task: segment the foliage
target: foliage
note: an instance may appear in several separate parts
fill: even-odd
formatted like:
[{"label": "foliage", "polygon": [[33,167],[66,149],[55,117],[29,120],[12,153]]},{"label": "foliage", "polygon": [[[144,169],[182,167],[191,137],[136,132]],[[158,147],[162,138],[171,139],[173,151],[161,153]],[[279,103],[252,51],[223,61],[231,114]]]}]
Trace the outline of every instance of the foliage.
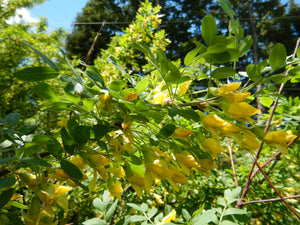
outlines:
[{"label": "foliage", "polygon": [[[213,15],[208,15],[203,19],[201,29],[204,42],[195,42],[195,48],[186,55],[183,61],[169,61],[164,48],[168,43],[163,31],[156,32],[151,28],[159,25],[158,8],[146,1],[138,12],[136,21],[120,35],[113,38],[108,50],[101,53],[108,58],[97,59],[95,66],[83,64],[83,70],[75,69],[61,50],[69,71],[60,69],[66,66],[53,60],[31,45],[31,50],[41,57],[44,66],[20,68],[13,75],[20,80],[34,82],[34,92],[43,98],[40,109],[55,114],[57,125],[49,126],[49,130],[35,130],[38,124],[23,125],[19,113],[13,112],[1,118],[0,162],[1,218],[4,225],[15,222],[29,224],[65,224],[71,222],[75,224],[127,224],[131,223],[154,224],[180,223],[195,224],[243,224],[250,223],[291,224],[298,222],[296,218],[283,216],[289,213],[288,208],[281,201],[267,206],[263,204],[265,199],[276,198],[275,190],[287,196],[299,193],[299,142],[299,98],[287,98],[275,89],[277,84],[282,86],[288,82],[298,83],[299,56],[287,57],[285,46],[279,43],[273,47],[267,60],[248,65],[243,79],[236,71],[237,65],[251,47],[252,38],[245,35],[229,1],[222,0],[221,5],[230,18],[228,35],[219,35],[217,23]],[[268,175],[263,176],[251,171],[258,160],[265,161],[271,157],[275,159],[273,165],[259,165]],[[261,121],[255,115],[260,111],[251,104],[257,96],[270,111],[264,114]],[[297,208],[300,201],[293,197],[287,206]],[[269,129],[263,130],[264,125],[270,125],[267,119],[274,117],[274,122]],[[264,87],[258,92],[251,92],[258,83]],[[199,81],[205,82],[205,88],[197,87]],[[258,200],[259,206],[251,204],[251,200]],[[252,193],[247,191],[251,182]],[[162,49],[158,44],[158,40],[162,40]],[[233,171],[233,165],[237,170],[237,175]],[[272,182],[264,181],[268,176]],[[271,104],[276,110],[274,114]]]}]

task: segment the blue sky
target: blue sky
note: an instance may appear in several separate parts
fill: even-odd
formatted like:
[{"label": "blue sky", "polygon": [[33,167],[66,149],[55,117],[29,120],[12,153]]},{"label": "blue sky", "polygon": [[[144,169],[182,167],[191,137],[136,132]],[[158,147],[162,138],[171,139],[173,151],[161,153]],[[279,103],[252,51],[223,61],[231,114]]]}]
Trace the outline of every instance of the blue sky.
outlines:
[{"label": "blue sky", "polygon": [[[89,0],[49,0],[37,6],[32,9],[29,10],[30,16],[36,19],[40,17],[47,17],[48,23],[49,31],[53,31],[56,28],[62,27],[70,32],[71,32],[72,26],[72,22],[74,22],[77,14],[79,13],[88,1]],[[300,0],[295,0],[295,2],[299,4]],[[286,2],[289,0],[282,0],[282,2]]]},{"label": "blue sky", "polygon": [[47,17],[48,24],[50,32],[56,28],[62,27],[70,32],[71,30],[71,23],[75,21],[76,16],[82,9],[86,4],[89,0],[49,0],[29,10],[31,17],[36,18],[43,17]]}]

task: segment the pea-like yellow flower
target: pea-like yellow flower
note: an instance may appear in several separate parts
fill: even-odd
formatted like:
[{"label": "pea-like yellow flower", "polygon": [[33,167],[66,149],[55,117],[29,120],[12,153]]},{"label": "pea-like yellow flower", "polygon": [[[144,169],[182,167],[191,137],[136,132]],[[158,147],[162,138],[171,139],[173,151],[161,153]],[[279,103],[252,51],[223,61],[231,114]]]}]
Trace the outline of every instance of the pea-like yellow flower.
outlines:
[{"label": "pea-like yellow flower", "polygon": [[125,101],[129,101],[129,102],[133,101],[137,99],[137,94],[138,96],[137,92],[133,91],[131,92],[130,92],[126,94],[125,93],[124,99]]},{"label": "pea-like yellow flower", "polygon": [[106,172],[112,173],[113,175],[119,178],[123,178],[125,176],[125,172],[123,168],[121,167],[115,168],[117,167],[110,167],[106,169]]},{"label": "pea-like yellow flower", "polygon": [[223,120],[219,117],[216,115],[210,114],[206,116],[201,120],[201,122],[206,130],[207,130],[211,133],[213,137],[217,137],[220,130],[222,128],[226,125],[226,121]]},{"label": "pea-like yellow flower", "polygon": [[230,93],[234,92],[240,87],[241,83],[242,82],[235,82],[233,83],[224,85],[218,90],[218,94],[221,96],[225,96]]},{"label": "pea-like yellow flower", "polygon": [[130,181],[131,185],[136,192],[138,196],[141,196],[142,194],[142,188],[143,188],[145,184],[144,183],[144,177],[140,174],[136,172],[133,172],[132,176],[128,177],[127,180]]},{"label": "pea-like yellow flower", "polygon": [[190,135],[194,132],[188,129],[178,128],[176,128],[174,132],[174,137],[179,138],[180,138],[184,139],[188,141],[189,135]]},{"label": "pea-like yellow flower", "polygon": [[158,222],[158,225],[162,225],[167,223],[171,223],[171,221],[175,221],[176,219],[176,211],[173,209],[166,217],[165,216],[159,224]]},{"label": "pea-like yellow flower", "polygon": [[239,121],[251,121],[251,119],[250,117],[260,112],[260,110],[244,102],[233,102],[235,103],[231,103],[228,110],[228,114],[232,116],[234,118]]},{"label": "pea-like yellow flower", "polygon": [[191,153],[187,151],[183,151],[183,152],[174,155],[178,163],[183,170],[183,172],[189,176],[190,174],[190,170],[192,170],[198,168],[199,166],[194,157]]},{"label": "pea-like yellow flower", "polygon": [[233,123],[231,122],[227,122],[223,128],[222,127],[221,132],[224,136],[229,137],[236,139],[240,131],[242,131],[242,128],[241,128],[237,126]]},{"label": "pea-like yellow flower", "polygon": [[111,178],[109,179],[108,180],[107,184],[112,200],[115,196],[120,201],[122,201],[121,194],[123,191],[123,189],[121,185],[120,181],[116,180],[114,180]]},{"label": "pea-like yellow flower", "polygon": [[191,85],[192,80],[188,80],[190,81],[187,81],[179,85],[176,92],[178,95],[184,95],[187,91],[189,87],[190,83]]},{"label": "pea-like yellow flower", "polygon": [[297,136],[291,133],[292,132],[287,132],[280,130],[278,131],[272,131],[268,132],[264,138],[265,142],[270,146],[278,148],[282,153],[287,154],[288,152],[287,147],[287,143],[295,139]]},{"label": "pea-like yellow flower", "polygon": [[218,160],[218,153],[225,152],[225,149],[222,147],[221,146],[217,140],[213,138],[209,138],[207,139],[201,143],[201,145],[204,151],[208,152],[212,157],[213,159]]},{"label": "pea-like yellow flower", "polygon": [[101,94],[98,98],[98,109],[102,112],[106,112],[106,113],[110,111],[111,111],[114,106],[112,102],[111,103],[110,95],[108,94]]},{"label": "pea-like yellow flower", "polygon": [[158,93],[153,96],[153,100],[149,102],[151,102],[153,104],[159,104],[163,106],[170,100],[170,97],[169,92],[160,92]]},{"label": "pea-like yellow flower", "polygon": [[209,171],[213,169],[217,168],[217,165],[212,161],[208,159],[201,159],[197,160],[197,161],[200,166],[198,169],[198,170],[204,174],[204,176],[208,178],[209,176]]},{"label": "pea-like yellow flower", "polygon": [[254,150],[258,149],[260,147],[260,143],[257,139],[256,135],[251,132],[252,131],[245,130],[242,132],[242,136],[240,145],[243,147],[244,147],[251,152]]}]

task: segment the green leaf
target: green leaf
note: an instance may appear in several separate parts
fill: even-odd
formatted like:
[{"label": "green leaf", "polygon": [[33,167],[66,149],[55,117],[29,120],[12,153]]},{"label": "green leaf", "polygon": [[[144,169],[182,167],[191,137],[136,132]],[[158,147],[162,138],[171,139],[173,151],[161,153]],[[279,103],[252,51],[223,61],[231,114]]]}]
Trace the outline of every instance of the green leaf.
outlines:
[{"label": "green leaf", "polygon": [[192,120],[196,122],[200,121],[200,118],[199,114],[192,109],[186,109],[186,110],[184,109],[180,110],[180,108],[177,112],[177,114],[183,117],[188,120]]},{"label": "green leaf", "polygon": [[229,29],[230,33],[235,34],[235,38],[238,38],[236,39],[241,40],[243,37],[244,36],[244,32],[242,28],[238,19],[236,20],[232,20],[234,19],[230,20],[229,25]]},{"label": "green leaf", "polygon": [[93,206],[97,209],[101,211],[105,211],[110,203],[110,201],[103,201],[99,198],[95,198],[93,201]]},{"label": "green leaf", "polygon": [[185,220],[186,221],[190,221],[191,217],[191,216],[187,210],[186,209],[182,209],[182,213],[183,217]]},{"label": "green leaf", "polygon": [[39,158],[33,158],[29,157],[27,158],[22,158],[21,161],[28,164],[38,166],[42,166],[50,168],[53,166],[44,160]]},{"label": "green leaf", "polygon": [[213,16],[211,15],[209,15],[205,17],[202,22],[202,36],[208,46],[212,45],[214,42],[215,37],[217,36],[217,31],[218,33],[216,22]]},{"label": "green leaf", "polygon": [[46,145],[47,151],[51,154],[57,159],[61,159],[63,151],[63,149],[61,145],[57,140],[53,138],[52,141],[53,142]]},{"label": "green leaf", "polygon": [[246,69],[246,71],[248,75],[249,78],[254,82],[258,82],[260,80],[261,76],[258,70],[256,65],[252,64],[249,64]]},{"label": "green leaf", "polygon": [[224,215],[224,216],[229,215],[235,215],[248,214],[247,211],[243,210],[244,209],[233,208],[229,208],[225,210]]},{"label": "green leaf", "polygon": [[9,157],[1,159],[0,160],[0,165],[5,164],[5,163],[13,161],[17,159],[16,157]]},{"label": "green leaf", "polygon": [[106,222],[105,221],[98,218],[94,218],[83,222],[82,224],[85,225],[106,225]]},{"label": "green leaf", "polygon": [[0,200],[1,198],[0,205],[0,210],[7,204],[13,195],[14,191],[14,190],[10,188],[10,189],[2,191],[0,195]]},{"label": "green leaf", "polygon": [[35,51],[35,53],[36,53],[42,58],[45,63],[49,65],[52,69],[58,72],[59,72],[59,69],[57,65],[45,55],[38,50],[33,47],[24,41],[23,42],[23,43]]},{"label": "green leaf", "polygon": [[224,199],[222,198],[218,198],[217,200],[217,204],[225,207],[226,205],[226,203]]},{"label": "green leaf", "polygon": [[45,83],[40,83],[42,84],[39,84],[33,88],[33,91],[37,94],[53,102],[58,101],[59,99],[59,98],[56,94],[51,86]]},{"label": "green leaf", "polygon": [[119,81],[114,81],[110,83],[109,88],[114,91],[119,92],[127,85],[127,82],[124,80],[117,80]]},{"label": "green leaf", "polygon": [[0,188],[4,188],[14,185],[16,181],[15,177],[1,177],[0,180]]},{"label": "green leaf", "polygon": [[272,106],[273,101],[270,97],[266,96],[262,96],[261,98],[260,96],[260,100],[261,104],[268,108],[270,108],[271,104]]},{"label": "green leaf", "polygon": [[90,110],[91,112],[95,103],[95,100],[90,98],[87,98],[82,100],[84,108],[88,111],[90,112]]},{"label": "green leaf", "polygon": [[127,203],[128,206],[140,212],[144,212],[143,211],[140,206],[136,205],[138,204],[131,203]]},{"label": "green leaf", "polygon": [[164,78],[166,82],[172,82],[178,80],[181,76],[181,74],[178,68],[172,63],[168,61],[168,65],[169,73],[166,74],[165,78]]},{"label": "green leaf", "polygon": [[83,175],[80,169],[75,165],[69,161],[67,160],[61,160],[60,165],[61,163],[61,167],[66,174],[72,178],[77,180],[81,180],[83,177]]},{"label": "green leaf", "polygon": [[206,47],[199,42],[194,42],[197,46],[196,48],[187,53],[187,54],[184,59],[184,64],[187,66],[191,64],[195,58],[197,54],[200,54],[205,52],[206,51]]},{"label": "green leaf", "polygon": [[62,140],[65,151],[70,154],[73,154],[74,152],[75,143],[73,138],[72,137],[66,129],[65,127],[62,127],[60,131],[60,133]]},{"label": "green leaf", "polygon": [[130,222],[134,223],[137,222],[144,221],[148,220],[147,217],[139,215],[135,215],[130,217]]},{"label": "green leaf", "polygon": [[20,118],[20,114],[18,113],[11,113],[7,115],[6,115],[4,119],[4,123],[6,124],[10,124],[8,125],[13,126],[17,124]]},{"label": "green leaf", "polygon": [[229,77],[235,74],[236,74],[236,73],[235,69],[228,67],[220,67],[218,68],[213,71],[212,70],[211,76],[218,79],[224,79]]},{"label": "green leaf", "polygon": [[194,222],[191,224],[196,225],[205,225],[210,223],[211,222],[215,223],[216,224],[218,223],[218,219],[216,215],[214,214],[217,213],[213,210],[207,210],[209,211],[205,211],[203,214],[199,215],[191,220]]},{"label": "green leaf", "polygon": [[235,223],[231,221],[226,220],[222,221],[219,225],[240,225],[237,223]]},{"label": "green leaf", "polygon": [[251,47],[253,42],[253,38],[249,35],[248,36],[241,40],[240,44],[239,42],[239,46],[238,48],[240,53],[240,57],[241,57],[247,53]]},{"label": "green leaf", "polygon": [[228,14],[232,20],[234,19],[234,15],[235,15],[234,11],[233,11],[231,3],[227,0],[217,0],[217,3],[218,1],[221,5],[226,14]]},{"label": "green leaf", "polygon": [[160,129],[159,134],[160,134],[167,138],[173,134],[176,128],[176,126],[172,124],[168,124],[164,126]]},{"label": "green leaf", "polygon": [[147,90],[148,86],[149,86],[150,82],[148,79],[144,79],[140,81],[139,81],[136,86],[135,88],[136,88],[137,93],[141,93]]},{"label": "green leaf", "polygon": [[272,48],[269,59],[269,63],[273,70],[275,70],[284,65],[285,61],[286,61],[287,53],[285,48],[283,44],[278,43]]},{"label": "green leaf", "polygon": [[148,212],[147,214],[149,218],[151,218],[157,214],[158,210],[157,208],[151,208]]},{"label": "green leaf", "polygon": [[10,204],[20,209],[29,209],[29,206],[19,203],[15,201],[9,201]]},{"label": "green leaf", "polygon": [[14,76],[18,79],[24,81],[29,81],[33,82],[42,81],[55,78],[59,75],[59,72],[49,67],[32,67],[28,68],[25,68],[21,70],[14,73]]},{"label": "green leaf", "polygon": [[109,222],[111,219],[114,213],[117,208],[118,200],[116,199],[115,201],[107,211],[105,214],[105,218],[106,222]]}]

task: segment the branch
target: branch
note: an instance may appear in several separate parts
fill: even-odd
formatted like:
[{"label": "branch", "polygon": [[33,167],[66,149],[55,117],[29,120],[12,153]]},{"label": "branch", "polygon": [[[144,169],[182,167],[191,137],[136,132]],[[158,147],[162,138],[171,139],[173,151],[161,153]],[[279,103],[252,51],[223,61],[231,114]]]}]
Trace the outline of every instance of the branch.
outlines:
[{"label": "branch", "polygon": [[265,178],[271,186],[276,193],[280,198],[293,213],[300,221],[300,217],[297,213],[287,202],[284,198],[285,197],[282,197],[278,190],[277,190],[270,180],[261,167],[257,161],[254,161],[256,165],[263,174]]},{"label": "branch", "polygon": [[[256,200],[245,202],[242,203],[243,206],[248,204],[259,203],[264,203],[271,202],[280,201],[283,199],[279,198],[275,198],[273,199],[257,200]],[[291,199],[300,198],[300,195],[294,195],[296,196],[284,197],[284,199]]]},{"label": "branch", "polygon": [[[252,175],[254,168],[257,163],[257,161],[262,150],[262,149],[264,142],[263,140],[257,152],[247,178],[246,184],[244,188],[240,199],[238,202],[237,207],[240,208],[242,201],[242,199],[244,199],[246,195],[248,190],[251,183]],[[282,83],[278,91],[278,95],[276,98],[272,107],[272,110],[269,118],[264,131],[265,131],[265,134],[268,131],[277,106],[280,94],[283,89],[284,85],[284,83]],[[292,58],[295,58],[300,41],[300,38],[298,38],[294,52]],[[285,75],[287,75],[287,74],[289,70],[287,70]],[[291,65],[290,66],[291,68]]]},{"label": "branch", "polygon": [[232,151],[229,140],[227,137],[227,146],[229,150],[230,157],[232,169],[235,182],[237,188],[238,187],[239,187],[238,181],[237,179],[236,172],[235,168],[234,163],[232,152]]}]

